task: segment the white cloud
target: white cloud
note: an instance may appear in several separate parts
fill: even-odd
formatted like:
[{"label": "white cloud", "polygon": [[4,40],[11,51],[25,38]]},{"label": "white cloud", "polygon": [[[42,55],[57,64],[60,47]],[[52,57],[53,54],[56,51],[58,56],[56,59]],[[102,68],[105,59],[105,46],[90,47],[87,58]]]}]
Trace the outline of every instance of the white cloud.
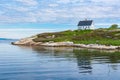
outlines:
[{"label": "white cloud", "polygon": [[38,5],[38,2],[35,0],[15,0],[22,3],[25,5],[33,6]]},{"label": "white cloud", "polygon": [[60,5],[56,4],[49,4],[50,7],[58,7]]},{"label": "white cloud", "polygon": [[71,3],[84,2],[84,0],[58,0],[57,3],[62,3],[66,4]]},{"label": "white cloud", "polygon": [[[113,13],[114,8],[110,7],[106,7],[106,8],[99,6],[93,6],[85,7],[85,6],[81,8],[76,8],[78,7],[71,9],[71,12],[76,12],[72,14],[77,15],[76,18],[77,16],[81,18],[86,18],[84,17],[88,18],[86,17],[91,18],[105,18],[109,17],[109,18],[113,17],[117,17],[119,15],[115,15],[115,13]],[[117,12],[116,14],[118,14]]]},{"label": "white cloud", "polygon": [[31,9],[26,7],[20,6],[21,7],[15,6],[6,6],[7,9],[17,11],[22,12],[26,12],[30,10]]},{"label": "white cloud", "polygon": [[120,0],[91,0],[92,2],[101,3],[106,3],[110,5],[113,4],[119,3],[120,1]]},{"label": "white cloud", "polygon": [[[0,9],[2,11],[0,15],[0,23],[4,23],[6,22],[10,23],[29,22],[33,22],[37,23],[42,22],[61,22],[72,22],[77,21],[84,18],[97,18],[95,19],[104,18],[120,18],[119,13],[120,15],[119,3],[120,1],[118,0],[88,0],[90,1],[84,0],[55,0],[57,1],[50,0],[46,0],[42,1],[38,0],[12,0],[17,2],[15,3],[15,4],[11,3],[6,3],[9,5],[0,5],[1,8]],[[20,3],[22,3],[23,4],[19,4],[20,1]],[[17,5],[16,3],[18,3]],[[83,4],[85,5],[82,5]],[[114,4],[116,5],[113,5]]]}]

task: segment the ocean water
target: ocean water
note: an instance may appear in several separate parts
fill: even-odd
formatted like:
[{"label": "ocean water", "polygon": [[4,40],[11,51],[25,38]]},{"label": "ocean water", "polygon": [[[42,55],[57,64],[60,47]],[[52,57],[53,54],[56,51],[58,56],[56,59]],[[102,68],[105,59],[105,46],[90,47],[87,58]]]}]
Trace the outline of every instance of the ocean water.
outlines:
[{"label": "ocean water", "polygon": [[103,51],[91,50],[75,48],[62,48],[56,47],[58,48],[48,47],[42,47],[36,46],[38,47],[17,46],[12,45],[9,43],[3,42],[1,43],[0,44],[0,80],[120,80],[120,52],[118,51]]}]

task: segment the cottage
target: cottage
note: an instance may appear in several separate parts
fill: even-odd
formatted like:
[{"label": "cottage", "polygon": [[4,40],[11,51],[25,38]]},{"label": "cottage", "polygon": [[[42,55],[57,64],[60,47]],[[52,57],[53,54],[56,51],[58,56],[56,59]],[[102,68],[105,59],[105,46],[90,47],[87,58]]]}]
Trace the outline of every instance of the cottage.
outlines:
[{"label": "cottage", "polygon": [[84,21],[80,21],[78,24],[78,29],[83,30],[90,29],[94,29],[94,25],[93,20],[82,20]]}]

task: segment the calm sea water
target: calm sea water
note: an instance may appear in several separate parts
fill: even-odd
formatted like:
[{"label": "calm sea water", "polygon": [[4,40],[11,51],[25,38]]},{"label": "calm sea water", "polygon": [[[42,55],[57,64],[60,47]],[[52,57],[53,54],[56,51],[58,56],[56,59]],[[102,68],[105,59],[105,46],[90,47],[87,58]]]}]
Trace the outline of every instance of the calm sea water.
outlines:
[{"label": "calm sea water", "polygon": [[14,46],[7,43],[2,42],[1,44],[0,42],[0,80],[120,80],[120,52],[116,51],[101,51],[89,50],[73,48],[62,48],[36,47],[15,46]]}]

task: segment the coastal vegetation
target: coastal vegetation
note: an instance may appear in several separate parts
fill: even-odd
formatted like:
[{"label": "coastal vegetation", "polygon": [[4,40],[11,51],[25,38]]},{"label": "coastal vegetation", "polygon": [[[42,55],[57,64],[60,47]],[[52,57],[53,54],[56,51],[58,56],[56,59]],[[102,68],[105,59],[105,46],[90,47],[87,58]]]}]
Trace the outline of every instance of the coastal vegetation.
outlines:
[{"label": "coastal vegetation", "polygon": [[117,24],[114,24],[112,25],[108,28],[101,29],[91,30],[75,30],[71,31],[73,30],[68,30],[60,32],[47,33],[37,34],[35,38],[32,40],[35,42],[64,42],[68,41],[80,44],[97,44],[108,45],[112,45],[119,46],[120,44],[120,29],[119,29]]},{"label": "coastal vegetation", "polygon": [[118,29],[118,27],[119,29],[118,24],[113,24],[110,26],[111,27],[107,29]]}]

